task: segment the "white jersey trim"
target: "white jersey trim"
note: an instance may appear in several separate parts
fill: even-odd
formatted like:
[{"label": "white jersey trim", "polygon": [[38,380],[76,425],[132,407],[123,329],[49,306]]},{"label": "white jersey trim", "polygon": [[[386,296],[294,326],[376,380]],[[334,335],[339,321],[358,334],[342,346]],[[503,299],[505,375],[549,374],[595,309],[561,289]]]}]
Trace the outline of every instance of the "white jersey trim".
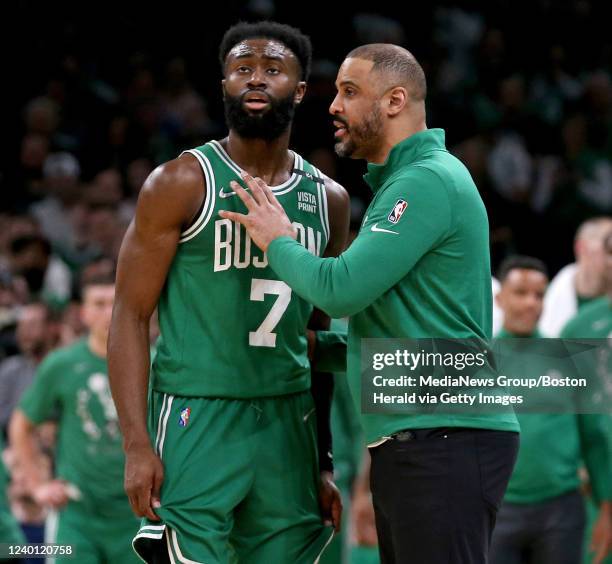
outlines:
[{"label": "white jersey trim", "polygon": [[163,447],[164,445],[167,427],[167,423],[171,410],[174,396],[164,394],[164,399],[168,398],[165,404],[165,413],[164,410],[164,405],[162,405],[162,409],[160,413],[160,418],[158,432],[158,436],[157,447],[158,455],[161,460],[163,453]]},{"label": "white jersey trim", "polygon": [[[327,199],[326,188],[324,182],[323,184],[316,182],[319,195],[320,206],[319,206],[322,225],[326,236],[327,242],[329,242],[330,234],[329,220]],[[321,171],[315,167],[313,167],[316,173],[319,178],[323,178]]]},{"label": "white jersey trim", "polygon": [[[142,558],[140,554],[136,549],[135,544],[138,538],[148,538],[158,540],[162,539],[166,525],[153,526],[151,525],[145,525],[140,528],[138,532],[132,540],[132,548],[134,552],[141,561],[146,563],[146,561]],[[160,530],[156,533],[146,532],[150,530]]]},{"label": "white jersey trim", "polygon": [[321,557],[333,539],[334,537],[334,530],[332,530],[329,538],[323,547],[313,564],[319,564],[320,560]]},{"label": "white jersey trim", "polygon": [[[172,549],[173,548],[178,560],[181,564],[203,564],[203,563],[186,558],[182,553],[179,546],[176,532],[173,528],[168,528],[169,534],[166,538],[170,537],[168,544],[169,553],[172,563],[176,562],[173,558]],[[172,547],[170,546],[170,542],[172,543]]]},{"label": "white jersey trim", "polygon": [[162,428],[163,417],[165,412],[167,400],[167,396],[164,394],[163,398],[162,405],[159,417],[157,432],[155,444],[155,448],[156,452],[159,452],[159,447],[160,439]]},{"label": "white jersey trim", "polygon": [[[225,150],[219,142],[215,140],[209,142],[209,144],[215,151],[218,155],[225,163],[229,167],[239,176],[245,171],[238,166],[229,156]],[[295,187],[300,182],[300,176],[294,172],[286,182],[277,186],[270,186],[270,189],[277,195],[285,194]],[[293,168],[301,170],[303,161],[302,157],[293,151],[291,151],[294,156],[294,161]]]},{"label": "white jersey trim", "polygon": [[[60,515],[57,510],[50,510],[48,514],[45,522],[44,531],[44,542],[47,543],[53,543],[53,544],[57,542],[57,531],[58,533]],[[45,561],[50,564],[55,564],[57,559],[53,558],[49,558]]]},{"label": "white jersey trim", "polygon": [[180,154],[189,153],[196,157],[202,169],[206,183],[206,195],[202,211],[192,226],[181,233],[179,243],[183,243],[193,238],[203,230],[210,220],[215,206],[216,193],[216,186],[213,169],[207,157],[197,150],[194,149],[186,151]]}]

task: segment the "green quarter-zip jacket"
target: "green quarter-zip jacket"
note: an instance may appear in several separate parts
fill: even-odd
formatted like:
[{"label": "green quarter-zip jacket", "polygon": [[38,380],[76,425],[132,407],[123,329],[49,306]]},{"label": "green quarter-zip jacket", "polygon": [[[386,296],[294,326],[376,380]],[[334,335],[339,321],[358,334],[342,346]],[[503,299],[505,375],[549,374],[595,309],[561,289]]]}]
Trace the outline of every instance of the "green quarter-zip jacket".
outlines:
[{"label": "green quarter-zip jacket", "polygon": [[[474,182],[464,165],[446,150],[444,130],[430,129],[415,134],[395,145],[383,165],[368,163],[368,172],[364,178],[374,192],[358,235],[348,250],[336,258],[320,258],[312,256],[289,237],[277,238],[268,247],[268,256],[271,267],[296,293],[333,317],[350,316],[347,350],[347,374],[354,399],[360,411],[360,343],[363,338],[448,338],[488,340],[491,336],[492,298],[487,214]],[[482,415],[447,415],[440,413],[395,415],[363,414],[362,420],[368,444],[402,429],[448,426],[459,426],[518,431],[518,424],[513,413]]]}]

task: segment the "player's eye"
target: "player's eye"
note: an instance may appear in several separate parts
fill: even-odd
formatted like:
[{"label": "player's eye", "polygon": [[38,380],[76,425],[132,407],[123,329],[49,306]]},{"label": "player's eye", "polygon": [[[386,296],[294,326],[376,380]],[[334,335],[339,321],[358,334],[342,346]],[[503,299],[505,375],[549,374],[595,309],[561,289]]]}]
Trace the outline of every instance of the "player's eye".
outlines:
[{"label": "player's eye", "polygon": [[280,73],[280,70],[277,68],[270,68],[266,71],[270,74],[276,75]]},{"label": "player's eye", "polygon": [[250,68],[246,66],[241,66],[237,68],[238,73],[239,72],[250,72]]},{"label": "player's eye", "polygon": [[352,88],[346,88],[345,91],[344,90],[346,96],[352,96],[356,93],[355,92]]}]

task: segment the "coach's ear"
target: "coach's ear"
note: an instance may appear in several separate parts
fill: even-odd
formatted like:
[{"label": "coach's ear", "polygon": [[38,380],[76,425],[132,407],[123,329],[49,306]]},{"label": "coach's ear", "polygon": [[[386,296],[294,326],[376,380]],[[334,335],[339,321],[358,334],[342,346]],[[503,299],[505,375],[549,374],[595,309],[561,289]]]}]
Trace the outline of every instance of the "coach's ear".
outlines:
[{"label": "coach's ear", "polygon": [[408,93],[405,87],[400,86],[396,86],[387,93],[387,103],[386,112],[389,117],[394,117],[400,113],[401,113],[407,104],[408,100]]}]

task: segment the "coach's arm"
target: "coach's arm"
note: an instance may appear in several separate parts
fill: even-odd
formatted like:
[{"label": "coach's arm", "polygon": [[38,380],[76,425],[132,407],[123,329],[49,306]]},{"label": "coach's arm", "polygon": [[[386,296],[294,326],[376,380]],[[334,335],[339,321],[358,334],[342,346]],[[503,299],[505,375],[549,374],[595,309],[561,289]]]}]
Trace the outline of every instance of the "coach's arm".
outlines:
[{"label": "coach's arm", "polygon": [[152,520],[158,520],[153,509],[159,506],[159,493],[163,478],[162,462],[152,448],[147,429],[147,400],[150,365],[149,350],[149,320],[156,306],[177,248],[180,234],[196,214],[205,195],[204,181],[196,159],[190,155],[184,155],[155,169],[145,182],[139,196],[135,217],[128,229],[120,250],[117,270],[116,291],[108,348],[109,380],[114,401],[117,408],[126,453],[125,488],[133,511]]}]

